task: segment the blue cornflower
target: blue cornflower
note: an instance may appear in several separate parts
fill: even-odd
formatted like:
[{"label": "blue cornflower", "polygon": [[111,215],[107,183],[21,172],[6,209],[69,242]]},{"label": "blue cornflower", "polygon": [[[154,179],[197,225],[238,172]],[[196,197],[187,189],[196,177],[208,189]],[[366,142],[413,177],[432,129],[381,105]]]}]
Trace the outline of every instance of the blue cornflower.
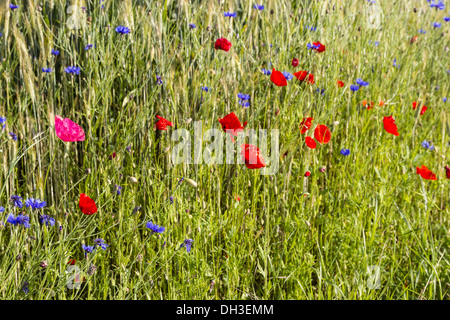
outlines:
[{"label": "blue cornflower", "polygon": [[250,99],[250,95],[242,94],[243,93],[238,93],[238,95],[237,95],[240,100],[239,99],[239,104],[244,107],[249,107],[250,105],[249,101],[246,101]]},{"label": "blue cornflower", "polygon": [[26,281],[25,281],[22,287],[22,291],[26,294],[30,293],[29,292],[29,287],[28,289],[29,283]]},{"label": "blue cornflower", "polygon": [[52,49],[51,54],[57,56],[59,55],[60,51],[58,50]]},{"label": "blue cornflower", "polygon": [[322,89],[317,88],[316,91],[317,92],[321,94],[322,95],[324,95],[325,89],[322,88]]},{"label": "blue cornflower", "polygon": [[43,214],[45,215],[41,215],[39,218],[41,224],[45,224],[44,223],[48,226],[54,226],[55,222],[55,219],[49,216],[49,215]]},{"label": "blue cornflower", "polygon": [[374,44],[376,47],[380,44],[380,41],[375,41]]},{"label": "blue cornflower", "polygon": [[398,64],[397,66],[396,59],[397,58],[394,58],[393,65],[395,67],[400,68],[400,67]]},{"label": "blue cornflower", "polygon": [[239,103],[241,106],[245,107],[249,107],[250,105],[251,104],[247,101],[240,100]]},{"label": "blue cornflower", "polygon": [[293,77],[294,76],[290,73],[286,71],[283,71],[282,73],[284,77],[285,77],[287,81],[291,80]]},{"label": "blue cornflower", "polygon": [[447,101],[447,97],[444,97],[443,100],[443,102],[446,102]]},{"label": "blue cornflower", "polygon": [[14,10],[18,8],[20,6],[17,5],[11,4],[9,5],[10,9]]},{"label": "blue cornflower", "polygon": [[421,28],[418,32],[419,33],[424,34],[427,32],[425,30]]},{"label": "blue cornflower", "polygon": [[433,24],[434,29],[435,28],[440,28],[441,27],[441,23],[435,22]]},{"label": "blue cornflower", "polygon": [[356,78],[356,83],[360,86],[368,86],[369,84],[369,83],[362,80],[363,79],[358,78],[357,80]]},{"label": "blue cornflower", "polygon": [[25,201],[25,205],[26,207],[30,207],[34,210],[38,210],[46,206],[46,202],[45,201],[41,201],[38,199],[30,198]]},{"label": "blue cornflower", "polygon": [[226,17],[230,17],[228,18],[235,17],[236,17],[237,13],[225,12],[224,15]]},{"label": "blue cornflower", "polygon": [[118,185],[115,185],[116,191],[118,196],[119,194],[120,196],[122,189],[122,187]]},{"label": "blue cornflower", "polygon": [[320,46],[319,45],[315,45],[313,44],[307,43],[307,49],[319,49]]},{"label": "blue cornflower", "polygon": [[[444,17],[444,21],[448,22],[449,20],[450,22],[450,17]],[[0,35],[1,37],[1,33]]]},{"label": "blue cornflower", "polygon": [[350,155],[350,150],[348,149],[343,148],[340,152],[342,155],[346,156]]},{"label": "blue cornflower", "polygon": [[9,134],[14,141],[17,141],[18,140],[18,136],[12,132],[9,132]]},{"label": "blue cornflower", "polygon": [[19,208],[22,208],[23,206],[22,199],[23,198],[17,195],[13,195],[10,197],[10,201],[13,202],[13,205]]},{"label": "blue cornflower", "polygon": [[206,86],[202,87],[201,86],[201,90],[206,92],[210,92],[208,91],[211,89]]},{"label": "blue cornflower", "polygon": [[171,197],[169,199],[171,204],[175,203],[174,202],[174,200],[173,196],[169,196]]},{"label": "blue cornflower", "polygon": [[264,9],[264,5],[260,5],[256,4],[252,7],[255,9],[260,10],[260,11]]},{"label": "blue cornflower", "polygon": [[6,118],[1,116],[0,117],[0,124],[3,124],[2,129],[3,130],[5,128],[6,124]]},{"label": "blue cornflower", "polygon": [[375,0],[367,0],[369,4],[375,4]]},{"label": "blue cornflower", "polygon": [[124,26],[119,26],[115,28],[115,31],[120,34],[125,35],[123,34],[128,34],[130,31],[130,29]]},{"label": "blue cornflower", "polygon": [[84,50],[88,50],[92,48],[93,47],[95,46],[92,44],[88,44],[84,49]]},{"label": "blue cornflower", "polygon": [[82,247],[85,252],[85,256],[87,256],[87,253],[92,253],[94,250],[94,246],[88,246],[83,244]]},{"label": "blue cornflower", "polygon": [[78,67],[74,66],[69,66],[64,69],[66,73],[71,74],[75,74],[79,75],[80,74],[80,70],[82,70]]},{"label": "blue cornflower", "polygon": [[181,249],[182,247],[186,246],[186,249],[188,253],[191,251],[193,240],[191,239],[185,239],[183,243],[180,246]]},{"label": "blue cornflower", "polygon": [[126,150],[129,152],[131,152],[131,147],[132,149],[131,145],[130,145],[126,147]]},{"label": "blue cornflower", "polygon": [[244,100],[248,100],[250,99],[250,95],[248,93],[248,95],[240,93],[238,93],[237,97],[240,99]]},{"label": "blue cornflower", "polygon": [[358,91],[359,90],[359,86],[357,85],[350,85],[350,89],[353,91]]},{"label": "blue cornflower", "polygon": [[30,228],[30,224],[29,223],[30,219],[27,215],[19,214],[16,219],[15,215],[14,217],[14,214],[10,213],[7,219],[7,222],[12,224],[15,225],[22,225],[26,228]]},{"label": "blue cornflower", "polygon": [[157,85],[162,85],[163,83],[161,76],[156,76],[157,80]]},{"label": "blue cornflower", "polygon": [[426,141],[425,139],[422,143],[422,145],[425,149],[426,148],[430,150],[433,150],[434,149],[434,145],[432,145],[431,141]]},{"label": "blue cornflower", "polygon": [[306,30],[315,31],[318,29],[315,27],[311,27],[304,25],[306,26],[304,26]]},{"label": "blue cornflower", "polygon": [[271,71],[269,70],[267,70],[263,68],[262,71],[264,75],[271,75]]},{"label": "blue cornflower", "polygon": [[2,206],[0,206],[0,212],[4,212],[5,210],[6,209]]},{"label": "blue cornflower", "polygon": [[196,25],[192,23],[190,23],[189,26],[190,29],[192,29],[196,28]]},{"label": "blue cornflower", "polygon": [[105,244],[104,240],[100,238],[96,239],[95,239],[92,241],[96,244],[94,244],[94,250],[96,246],[100,246],[103,250],[106,250],[109,245]]},{"label": "blue cornflower", "polygon": [[50,68],[42,68],[42,71],[45,73],[51,73],[52,71],[52,69]]},{"label": "blue cornflower", "polygon": [[147,222],[146,227],[151,230],[152,230],[152,234],[155,233],[161,233],[165,231],[165,227],[159,226],[155,224],[152,223],[152,221],[148,221],[150,222]]},{"label": "blue cornflower", "polygon": [[[437,3],[436,4],[434,0],[432,0],[430,6],[430,8],[433,8],[434,7],[440,10],[444,10],[445,9],[445,5],[442,0],[441,0]],[[428,2],[430,2],[429,0]]]}]

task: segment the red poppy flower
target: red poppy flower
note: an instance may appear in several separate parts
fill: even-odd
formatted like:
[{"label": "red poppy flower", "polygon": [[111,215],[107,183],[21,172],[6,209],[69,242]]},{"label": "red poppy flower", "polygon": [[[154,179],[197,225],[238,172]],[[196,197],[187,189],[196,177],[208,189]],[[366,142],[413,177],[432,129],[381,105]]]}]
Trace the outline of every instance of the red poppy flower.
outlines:
[{"label": "red poppy flower", "polygon": [[343,82],[339,80],[337,80],[337,83],[339,87],[343,87],[345,85],[344,82]]},{"label": "red poppy flower", "polygon": [[380,100],[379,105],[380,106],[382,106],[386,103],[384,101]]},{"label": "red poppy flower", "polygon": [[300,71],[295,73],[294,72],[294,76],[300,81],[304,81],[306,77],[308,74],[308,72],[306,71]]},{"label": "red poppy flower", "polygon": [[299,60],[295,58],[294,57],[291,63],[294,68],[298,66],[299,62]]},{"label": "red poppy flower", "polygon": [[215,43],[215,47],[216,51],[218,49],[228,52],[230,49],[232,45],[228,40],[224,38],[219,38],[221,39],[217,39]]},{"label": "red poppy flower", "polygon": [[417,106],[417,102],[415,100],[412,104],[413,106],[413,110],[415,110]]},{"label": "red poppy flower", "polygon": [[312,174],[308,171],[306,172],[305,173],[305,177],[311,176],[309,175]]},{"label": "red poppy flower", "polygon": [[446,173],[446,178],[449,179],[450,179],[450,167],[446,165],[445,167]]},{"label": "red poppy flower", "polygon": [[330,141],[331,137],[331,132],[326,125],[318,125],[315,130],[314,132],[314,136],[317,141],[322,144],[326,144]]},{"label": "red poppy flower", "polygon": [[80,196],[79,203],[79,207],[82,212],[87,215],[91,215],[97,212],[97,207],[94,200],[93,201],[90,197],[83,193],[81,193]]},{"label": "red poppy flower", "polygon": [[109,160],[111,160],[115,158],[116,157],[116,153],[114,152],[109,156]]},{"label": "red poppy flower", "polygon": [[426,106],[423,106],[421,110],[420,115],[422,115],[426,112],[427,108]]},{"label": "red poppy flower", "polygon": [[287,81],[282,72],[278,71],[273,68],[272,73],[270,79],[276,86],[287,86]]},{"label": "red poppy flower", "polygon": [[399,136],[399,134],[397,131],[397,126],[395,123],[395,121],[392,116],[386,117],[385,116],[383,120],[384,128],[387,132],[392,134],[396,136]]},{"label": "red poppy flower", "polygon": [[418,36],[414,36],[410,41],[411,44],[415,42],[417,40]]},{"label": "red poppy flower", "polygon": [[68,262],[68,264],[73,265],[76,263],[76,260],[72,259],[71,258]]},{"label": "red poppy flower", "polygon": [[235,195],[235,199],[236,201],[240,201],[241,200],[239,196]]},{"label": "red poppy flower", "polygon": [[261,156],[259,148],[254,145],[248,144],[242,144],[241,147],[241,155],[243,156],[243,160],[245,163],[248,169],[256,169],[261,168],[266,166],[263,157]]},{"label": "red poppy flower", "polygon": [[223,119],[218,119],[219,123],[222,125],[222,129],[226,132],[230,133],[231,140],[234,142],[234,140],[233,136],[237,136],[238,133],[243,131],[243,130],[247,124],[247,122],[244,122],[243,127],[241,124],[237,116],[232,112],[224,117]]},{"label": "red poppy flower", "polygon": [[167,132],[167,126],[173,126],[172,122],[169,121],[158,115],[155,116],[160,120],[156,122],[155,126],[157,129],[158,130],[166,130]]},{"label": "red poppy flower", "polygon": [[315,141],[315,140],[308,136],[305,137],[305,142],[308,147],[312,149],[315,149],[317,145]]},{"label": "red poppy flower", "polygon": [[311,117],[307,117],[309,118],[303,118],[303,119],[300,125],[301,134],[307,133],[305,132],[311,128],[313,118]]},{"label": "red poppy flower", "polygon": [[300,71],[295,73],[294,72],[294,76],[300,81],[305,81],[307,76],[308,76],[308,81],[310,84],[314,84],[315,83],[314,79],[314,75],[312,74],[308,74],[308,72],[306,71]]},{"label": "red poppy flower", "polygon": [[416,168],[416,173],[420,175],[423,179],[430,180],[437,180],[436,175],[425,166],[423,164],[421,168],[417,167]]},{"label": "red poppy flower", "polygon": [[321,52],[325,51],[325,46],[319,42],[313,42],[314,47],[315,46],[319,46],[319,48],[314,50],[318,51],[316,52]]}]

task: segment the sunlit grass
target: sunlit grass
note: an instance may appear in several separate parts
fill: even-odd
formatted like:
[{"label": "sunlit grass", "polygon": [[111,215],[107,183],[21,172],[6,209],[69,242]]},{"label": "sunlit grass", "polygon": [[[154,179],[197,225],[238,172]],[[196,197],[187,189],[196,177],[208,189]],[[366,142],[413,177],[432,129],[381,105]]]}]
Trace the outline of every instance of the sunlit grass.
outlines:
[{"label": "sunlit grass", "polygon": [[[448,11],[431,9],[426,1],[377,2],[382,11],[381,30],[368,25],[368,1],[266,1],[264,11],[253,10],[253,1],[104,1],[102,10],[97,0],[78,3],[86,8],[79,31],[68,29],[67,1],[42,1],[39,8],[34,1],[22,0],[14,12],[3,2],[0,9],[0,115],[8,118],[1,140],[0,204],[7,209],[0,214],[0,298],[5,299],[449,299],[449,189],[444,167],[449,163],[449,102],[442,101],[449,91],[448,23],[443,20]],[[249,129],[263,129],[280,131],[280,168],[277,174],[265,176],[240,164],[173,164],[171,135],[174,129],[187,129],[194,139],[194,121],[202,121],[202,131],[221,128],[218,120],[233,111]],[[8,200],[14,194],[42,199],[48,203],[43,212],[57,219],[54,227],[40,225],[37,213],[24,208],[30,218],[31,229],[5,223],[9,213],[21,213]],[[314,117],[313,126],[306,135],[312,136],[316,124],[326,124],[332,131],[331,143],[308,150],[298,128],[303,117]],[[84,128],[86,141],[64,143],[55,135],[54,115],[70,118]],[[315,84],[299,84],[295,77],[284,88],[274,86],[261,69],[284,71],[307,70],[315,75]],[[67,289],[67,263],[72,258],[84,273],[85,281],[79,290]],[[78,207],[79,193],[86,193],[97,202],[98,214],[84,216]],[[92,245],[95,238],[102,238],[110,247],[85,257],[81,244]],[[380,266],[382,280],[379,289],[369,289],[369,266]],[[400,135],[395,137],[383,130],[383,118],[394,115]],[[154,128],[157,113],[175,124],[159,135]],[[424,164],[437,175],[438,181],[422,180],[415,169]],[[233,43],[229,52],[214,50],[215,39],[225,37]],[[153,234],[144,226],[148,220],[167,228],[162,234]],[[251,107],[245,109],[238,104],[237,93],[250,94]],[[319,40],[327,47],[324,53],[308,50],[306,45]],[[356,92],[349,90],[358,77],[370,83]],[[80,75],[65,74],[64,67],[80,66]],[[180,247],[185,239],[194,239],[191,253]],[[432,141],[436,150],[430,151],[421,146],[423,139]],[[124,36],[114,31],[121,24],[132,31]],[[361,101],[374,101],[374,108],[368,111]],[[237,12],[237,18],[224,18],[224,11]],[[294,56],[301,62],[295,69],[290,65]],[[198,188],[191,187],[182,177],[194,180]],[[342,147],[351,150],[348,157],[339,154]],[[23,282],[28,281],[29,294],[22,292]],[[424,116],[419,115],[422,104],[429,107]],[[93,276],[87,273],[93,263],[97,268]],[[18,141],[10,140],[9,131],[18,135]],[[432,28],[433,22],[442,22],[442,28]],[[121,195],[117,195],[115,185],[123,187]],[[421,105],[414,111],[411,102],[416,101]],[[61,51],[57,57],[51,54],[52,48]],[[43,73],[41,68],[51,68],[53,73]],[[157,76],[162,77],[163,85],[157,85]],[[39,265],[44,259],[48,265],[45,269]],[[337,79],[346,84],[339,89]],[[202,93],[202,85],[212,89]],[[323,96],[315,89],[325,89]]]}]

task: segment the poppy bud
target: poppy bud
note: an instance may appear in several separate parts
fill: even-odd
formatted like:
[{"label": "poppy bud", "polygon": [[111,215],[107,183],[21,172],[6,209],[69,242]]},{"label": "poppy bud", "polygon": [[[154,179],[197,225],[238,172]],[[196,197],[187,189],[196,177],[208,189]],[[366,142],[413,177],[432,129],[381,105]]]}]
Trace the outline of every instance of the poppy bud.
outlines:
[{"label": "poppy bud", "polygon": [[309,175],[312,174],[308,171],[305,173],[305,177],[311,176]]},{"label": "poppy bud", "polygon": [[128,178],[129,182],[137,184],[138,182],[138,181],[135,177],[129,176]]},{"label": "poppy bud", "polygon": [[326,170],[326,166],[321,166],[319,169],[320,172],[325,172]]},{"label": "poppy bud", "polygon": [[294,58],[291,63],[292,63],[292,65],[293,67],[297,67],[299,63],[299,60],[295,58]]},{"label": "poppy bud", "polygon": [[197,183],[194,181],[188,178],[183,179],[190,185],[195,188],[197,187]]}]

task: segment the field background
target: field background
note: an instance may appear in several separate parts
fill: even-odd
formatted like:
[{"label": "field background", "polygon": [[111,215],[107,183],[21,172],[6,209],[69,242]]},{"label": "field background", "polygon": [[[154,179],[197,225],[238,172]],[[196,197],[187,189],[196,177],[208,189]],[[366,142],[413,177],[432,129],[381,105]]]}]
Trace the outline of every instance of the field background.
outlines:
[{"label": "field background", "polygon": [[[450,261],[449,181],[445,177],[444,165],[449,164],[449,102],[442,101],[449,93],[449,24],[443,20],[449,10],[432,9],[426,1],[376,1],[382,12],[380,29],[368,25],[368,1],[264,1],[264,11],[253,10],[254,1],[103,1],[81,1],[78,5],[87,7],[80,30],[70,30],[67,26],[69,1],[19,1],[17,11],[9,10],[9,1],[0,1],[0,114],[8,119],[1,136],[0,204],[7,209],[0,216],[0,299],[450,299]],[[233,111],[253,129],[280,129],[280,170],[274,176],[264,176],[241,165],[173,165],[165,148],[174,146],[169,137],[174,129],[186,128],[192,132],[193,121],[202,120],[204,130],[221,127],[216,120]],[[47,201],[44,212],[58,220],[54,228],[40,225],[37,213],[25,209],[31,218],[31,229],[5,223],[8,213],[20,213],[8,200],[14,193]],[[299,131],[300,121],[309,115],[314,118],[313,127],[321,122],[332,129],[331,143],[308,150]],[[284,88],[274,86],[260,70],[274,67],[281,71],[307,70],[315,75],[316,84],[299,86],[295,78]],[[55,135],[54,115],[70,118],[85,129],[86,141],[65,143]],[[69,258],[85,273],[93,263],[98,268],[77,291],[67,289]],[[96,201],[99,213],[85,217],[78,208],[79,194],[84,192]],[[81,244],[93,245],[94,238],[104,238],[109,247],[85,258]],[[369,266],[380,266],[381,282],[379,290],[368,288]],[[401,135],[396,137],[383,131],[383,116],[395,117]],[[154,127],[156,113],[175,123],[159,137]],[[414,171],[423,164],[437,174],[438,181],[424,180]],[[214,41],[222,36],[233,42],[230,52],[214,50]],[[144,224],[150,220],[167,228],[161,235],[152,235]],[[251,94],[251,106],[245,109],[238,104],[237,93]],[[327,50],[321,54],[307,49],[306,43],[322,42]],[[348,88],[360,77],[370,85],[354,93]],[[79,76],[66,75],[63,68],[74,65],[82,68]],[[119,25],[127,26],[132,32],[122,36],[113,31]],[[180,247],[185,239],[194,239],[191,253]],[[419,108],[412,111],[412,101],[429,107],[422,117]],[[434,142],[433,152],[420,146],[424,139]],[[196,181],[197,188],[178,181],[183,177]],[[364,99],[375,102],[371,111],[360,104]],[[223,17],[225,11],[237,12],[236,19]],[[293,57],[301,61],[297,69],[290,66]],[[348,158],[339,153],[342,148],[351,149]],[[115,184],[123,187],[121,196],[116,194]],[[27,295],[21,290],[25,281],[29,283]],[[9,131],[18,135],[18,141],[10,140]],[[50,53],[53,48],[61,51],[57,58]],[[346,82],[342,89],[336,85],[337,79]],[[200,86],[210,86],[210,92],[201,92]],[[41,72],[43,67],[54,69],[50,74]],[[49,265],[44,270],[39,264],[44,259]],[[442,27],[433,29],[433,22],[442,22]],[[129,176],[137,178],[138,184],[130,183]],[[156,76],[162,76],[163,85],[158,85]],[[84,51],[88,43],[96,46]],[[323,96],[315,90],[325,88]],[[400,67],[393,67],[394,57]]]}]

